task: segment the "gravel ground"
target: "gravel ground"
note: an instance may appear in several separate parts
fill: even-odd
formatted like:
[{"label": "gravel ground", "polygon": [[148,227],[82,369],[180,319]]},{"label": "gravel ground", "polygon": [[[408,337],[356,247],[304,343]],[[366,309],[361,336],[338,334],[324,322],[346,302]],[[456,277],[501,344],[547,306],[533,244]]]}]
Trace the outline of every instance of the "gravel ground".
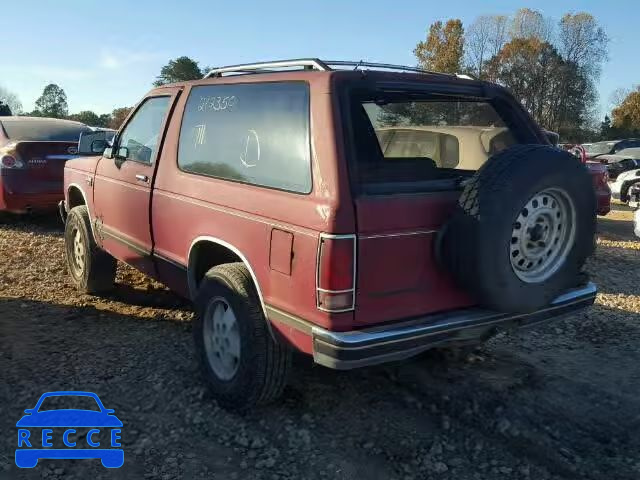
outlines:
[{"label": "gravel ground", "polygon": [[[610,215],[600,219],[598,251],[588,268],[600,288],[596,306],[589,311],[539,328],[497,337],[465,361],[448,360],[435,353],[396,365],[339,373],[315,366],[305,357],[296,358],[293,380],[280,403],[240,416],[220,409],[203,386],[192,349],[189,305],[153,281],[125,266],[119,269],[117,290],[107,298],[78,295],[68,282],[63,261],[62,229],[54,218],[0,218],[0,432],[0,478],[97,479],[101,478],[316,479],[575,479],[640,479],[640,294],[640,243],[633,238],[629,211],[617,204]],[[95,391],[124,423],[122,434],[126,463],[118,470],[105,470],[97,460],[42,461],[33,470],[18,470],[13,459],[17,433],[15,424],[25,408],[32,408],[42,392],[62,389]]]}]

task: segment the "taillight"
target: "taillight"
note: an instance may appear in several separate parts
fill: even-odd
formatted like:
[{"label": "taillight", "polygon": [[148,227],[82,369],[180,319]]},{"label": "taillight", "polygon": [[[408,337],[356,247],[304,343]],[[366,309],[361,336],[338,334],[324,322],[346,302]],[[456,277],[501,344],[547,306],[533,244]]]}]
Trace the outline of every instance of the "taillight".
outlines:
[{"label": "taillight", "polygon": [[0,168],[13,169],[19,169],[24,167],[23,162],[19,160],[15,157],[11,155],[3,155],[0,159]]},{"label": "taillight", "polygon": [[356,240],[355,235],[341,235],[321,234],[318,252],[317,267],[317,309],[329,312],[341,312],[354,310],[355,305],[355,273],[356,251]]}]

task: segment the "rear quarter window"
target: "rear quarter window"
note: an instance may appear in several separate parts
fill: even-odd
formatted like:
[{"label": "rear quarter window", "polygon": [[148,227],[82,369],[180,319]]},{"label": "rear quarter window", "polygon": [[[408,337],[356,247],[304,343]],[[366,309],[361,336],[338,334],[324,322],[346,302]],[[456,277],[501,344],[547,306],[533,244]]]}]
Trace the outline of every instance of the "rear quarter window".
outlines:
[{"label": "rear quarter window", "polygon": [[310,146],[309,137],[309,91],[307,83],[284,83],[244,84],[200,86],[192,88],[185,109],[179,140],[178,165],[181,170],[197,174],[301,193],[309,193],[311,188]]}]

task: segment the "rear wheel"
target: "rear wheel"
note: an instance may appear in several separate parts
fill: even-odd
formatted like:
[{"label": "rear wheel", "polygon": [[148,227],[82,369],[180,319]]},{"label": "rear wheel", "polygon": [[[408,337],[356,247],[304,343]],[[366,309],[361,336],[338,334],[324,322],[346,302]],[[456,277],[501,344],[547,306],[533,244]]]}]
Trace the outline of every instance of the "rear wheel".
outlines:
[{"label": "rear wheel", "polygon": [[193,328],[194,338],[202,369],[214,395],[221,405],[228,409],[242,410],[272,401],[282,393],[287,381],[291,363],[291,352],[288,347],[274,340],[269,331],[259,298],[247,268],[241,263],[222,264],[209,270],[203,279],[195,299],[196,317]]},{"label": "rear wheel", "polygon": [[71,278],[77,289],[84,293],[92,294],[106,291],[112,288],[115,280],[117,262],[112,256],[99,248],[95,242],[91,229],[89,214],[86,206],[82,205],[70,209],[65,225],[65,258]]}]

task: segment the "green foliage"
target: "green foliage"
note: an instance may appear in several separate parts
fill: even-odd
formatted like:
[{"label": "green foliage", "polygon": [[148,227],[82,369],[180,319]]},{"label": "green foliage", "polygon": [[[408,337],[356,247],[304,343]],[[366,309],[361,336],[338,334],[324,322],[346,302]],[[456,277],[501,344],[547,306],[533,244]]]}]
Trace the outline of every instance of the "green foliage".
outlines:
[{"label": "green foliage", "polygon": [[12,114],[11,110],[8,105],[0,101],[0,116],[11,116]]},{"label": "green foliage", "polygon": [[459,19],[451,19],[443,26],[442,22],[438,21],[431,25],[429,31],[426,41],[419,42],[414,50],[414,54],[418,60],[420,66],[428,70],[447,73],[456,73],[461,71],[462,67],[462,59],[464,51],[464,31],[462,23]]},{"label": "green foliage", "polygon": [[203,77],[203,73],[196,61],[186,56],[182,56],[180,57],[169,61],[167,65],[163,66],[159,75],[154,82],[154,87],[176,82],[194,80],[199,79]]},{"label": "green foliage", "polygon": [[113,129],[118,130],[131,111],[132,107],[122,107],[120,108],[114,109],[110,117],[110,121],[108,127]]},{"label": "green foliage", "polygon": [[69,115],[68,119],[80,122],[90,126],[101,127],[106,127],[106,124],[101,124],[101,117],[96,114],[95,112],[91,111],[81,111],[81,112],[74,114]]},{"label": "green foliage", "polygon": [[64,90],[55,84],[50,84],[45,87],[41,96],[35,101],[35,110],[38,116],[56,118],[66,118],[68,114],[67,98]]}]

